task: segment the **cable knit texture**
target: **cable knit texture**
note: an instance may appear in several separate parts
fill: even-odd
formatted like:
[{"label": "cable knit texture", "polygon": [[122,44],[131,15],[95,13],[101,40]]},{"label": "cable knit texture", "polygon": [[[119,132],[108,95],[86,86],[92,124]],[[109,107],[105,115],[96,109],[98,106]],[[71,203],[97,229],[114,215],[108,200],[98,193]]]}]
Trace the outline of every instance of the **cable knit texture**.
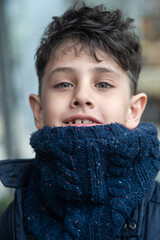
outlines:
[{"label": "cable knit texture", "polygon": [[159,142],[157,138],[157,132],[155,128],[152,124],[140,124],[135,130],[130,130],[118,123],[108,125],[85,127],[57,127],[51,128],[46,126],[41,130],[36,131],[31,137],[31,145],[34,149],[36,154],[35,165],[31,172],[27,192],[24,196],[24,208],[25,226],[32,239],[41,240],[77,240],[81,239],[90,240],[109,240],[114,239],[120,232],[125,221],[130,215],[135,206],[142,201],[145,194],[150,188],[160,167]]}]

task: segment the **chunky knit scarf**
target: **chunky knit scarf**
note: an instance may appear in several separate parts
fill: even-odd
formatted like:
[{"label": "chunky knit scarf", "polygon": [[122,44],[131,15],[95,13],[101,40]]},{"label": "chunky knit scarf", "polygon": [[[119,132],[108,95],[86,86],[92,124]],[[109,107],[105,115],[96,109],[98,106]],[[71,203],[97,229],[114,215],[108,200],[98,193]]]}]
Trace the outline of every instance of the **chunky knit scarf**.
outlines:
[{"label": "chunky knit scarf", "polygon": [[140,124],[135,130],[130,130],[120,124],[111,124],[107,125],[86,127],[59,127],[51,128],[47,126],[31,135],[31,144],[36,153],[35,164],[30,176],[28,189],[24,199],[24,210],[25,226],[27,231],[33,239],[40,240],[76,240],[80,239],[91,240],[109,240],[114,239],[119,234],[124,223],[138,203],[141,202],[146,192],[149,190],[160,167],[159,144],[155,127],[150,124]]}]

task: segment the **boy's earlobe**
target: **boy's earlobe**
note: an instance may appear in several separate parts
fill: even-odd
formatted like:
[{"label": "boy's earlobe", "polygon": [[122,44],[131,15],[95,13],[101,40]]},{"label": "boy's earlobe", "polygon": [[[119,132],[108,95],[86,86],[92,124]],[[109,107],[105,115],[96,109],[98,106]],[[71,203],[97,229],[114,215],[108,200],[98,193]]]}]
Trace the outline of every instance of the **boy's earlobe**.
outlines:
[{"label": "boy's earlobe", "polygon": [[147,97],[145,93],[139,93],[141,94],[134,95],[131,99],[130,104],[130,108],[129,108],[127,117],[124,125],[128,128],[131,129],[133,129],[137,127],[140,121],[141,117],[146,105],[147,101]]},{"label": "boy's earlobe", "polygon": [[41,100],[39,96],[35,94],[31,94],[29,97],[29,100],[31,108],[33,112],[34,117],[35,125],[38,129],[42,129],[44,127],[43,114]]}]

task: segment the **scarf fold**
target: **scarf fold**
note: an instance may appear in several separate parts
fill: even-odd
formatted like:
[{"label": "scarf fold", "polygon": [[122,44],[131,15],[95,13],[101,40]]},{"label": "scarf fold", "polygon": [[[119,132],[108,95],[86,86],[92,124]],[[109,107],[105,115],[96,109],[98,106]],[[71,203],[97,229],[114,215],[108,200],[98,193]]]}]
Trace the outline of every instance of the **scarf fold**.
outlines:
[{"label": "scarf fold", "polygon": [[91,240],[112,240],[119,234],[124,223],[138,203],[140,203],[146,193],[150,188],[160,167],[159,143],[155,127],[151,124],[140,124],[135,130],[130,130],[119,123],[106,125],[87,127],[55,127],[53,128],[45,126],[42,130],[37,131],[31,135],[31,145],[35,151],[36,155],[34,167],[30,175],[29,184],[26,195],[24,195],[24,209],[25,227],[33,239],[40,240],[76,240],[80,239]]}]

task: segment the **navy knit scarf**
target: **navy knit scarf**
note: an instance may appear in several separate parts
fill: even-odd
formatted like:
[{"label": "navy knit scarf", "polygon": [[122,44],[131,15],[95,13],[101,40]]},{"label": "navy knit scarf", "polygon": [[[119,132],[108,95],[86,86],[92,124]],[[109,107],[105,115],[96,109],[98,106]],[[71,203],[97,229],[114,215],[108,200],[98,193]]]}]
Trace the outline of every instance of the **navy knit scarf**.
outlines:
[{"label": "navy knit scarf", "polygon": [[29,184],[26,195],[24,197],[24,210],[25,226],[27,231],[33,239],[40,240],[78,240],[82,239],[89,240],[109,240],[114,239],[119,234],[126,219],[130,216],[132,211],[142,199],[153,183],[155,177],[160,167],[159,144],[155,127],[150,124],[140,124],[135,130],[130,130],[120,124],[111,124],[106,125],[87,127],[46,127],[34,133],[31,137],[31,144],[35,151],[36,155],[34,167],[30,175]]}]

